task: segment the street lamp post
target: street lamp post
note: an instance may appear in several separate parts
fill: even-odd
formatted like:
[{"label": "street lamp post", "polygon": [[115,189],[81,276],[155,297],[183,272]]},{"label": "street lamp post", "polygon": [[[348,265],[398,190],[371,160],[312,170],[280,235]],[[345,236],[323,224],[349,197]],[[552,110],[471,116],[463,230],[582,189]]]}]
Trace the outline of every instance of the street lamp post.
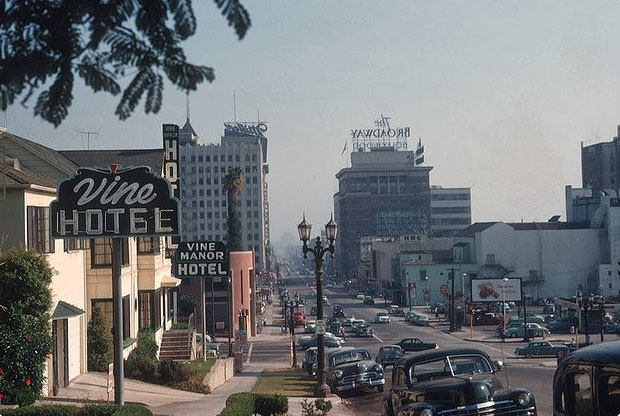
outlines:
[{"label": "street lamp post", "polygon": [[579,288],[577,291],[576,298],[579,309],[580,314],[582,307],[584,312],[585,326],[585,343],[588,344],[590,343],[590,339],[588,317],[588,310],[594,307],[594,294],[591,293],[585,300],[583,297],[582,291]]},{"label": "street lamp post", "polygon": [[298,301],[289,300],[286,304],[287,309],[289,310],[289,319],[290,335],[290,339],[292,355],[292,366],[297,368],[297,360],[295,344],[295,329],[294,314],[294,310],[299,307]]},{"label": "street lamp post", "polygon": [[[503,333],[502,340],[503,342],[506,334],[506,288],[504,287],[503,291],[502,289],[503,295]],[[507,278],[502,278],[502,279],[505,283],[509,281],[509,279]],[[527,326],[524,326],[524,331],[527,337]]]},{"label": "street lamp post", "polygon": [[[300,239],[303,243],[303,249],[304,258],[307,258],[307,253],[312,253],[315,261],[316,290],[317,294],[317,322],[323,321],[322,280],[323,268],[323,256],[328,252],[333,259],[333,254],[335,249],[334,242],[337,236],[338,226],[334,221],[333,216],[325,226],[325,232],[329,245],[325,248],[320,236],[316,237],[316,242],[314,248],[308,247],[307,243],[310,239],[312,226],[306,220],[304,214],[302,222],[298,226],[298,230]],[[325,397],[330,389],[326,383],[324,347],[324,334],[317,333],[317,385],[315,389],[315,395],[319,397]]]},{"label": "street lamp post", "polygon": [[600,310],[600,341],[604,343],[604,330],[603,326],[604,320],[605,306],[604,308],[605,303],[605,299],[602,295],[598,298],[598,302]]}]

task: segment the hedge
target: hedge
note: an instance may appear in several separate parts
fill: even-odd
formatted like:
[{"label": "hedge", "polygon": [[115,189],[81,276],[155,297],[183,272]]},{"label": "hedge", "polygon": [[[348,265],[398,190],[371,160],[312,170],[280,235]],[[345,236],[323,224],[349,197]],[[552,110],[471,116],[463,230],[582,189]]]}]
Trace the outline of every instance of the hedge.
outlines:
[{"label": "hedge", "polygon": [[87,405],[82,407],[63,405],[44,405],[40,406],[30,406],[13,409],[5,409],[1,412],[3,416],[152,416],[152,412],[149,409],[142,406],[134,405],[117,406],[113,405]]},{"label": "hedge", "polygon": [[278,395],[251,393],[237,393],[228,397],[226,401],[226,406],[218,416],[251,416],[255,414],[263,416],[272,416],[286,414],[288,411],[288,399],[286,396]]}]

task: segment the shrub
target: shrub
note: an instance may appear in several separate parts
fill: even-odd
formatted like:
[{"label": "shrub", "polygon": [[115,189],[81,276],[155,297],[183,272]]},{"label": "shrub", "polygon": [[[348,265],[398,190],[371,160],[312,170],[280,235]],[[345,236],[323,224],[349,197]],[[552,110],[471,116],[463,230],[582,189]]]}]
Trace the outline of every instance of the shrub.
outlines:
[{"label": "shrub", "polygon": [[151,360],[157,360],[157,355],[158,347],[153,337],[151,329],[147,327],[138,330],[138,336],[137,347],[133,352],[142,357],[147,358]]},{"label": "shrub", "polygon": [[191,369],[181,363],[177,361],[169,360],[163,360],[159,362],[158,370],[163,382],[172,384],[177,383],[188,381],[191,376]]},{"label": "shrub", "polygon": [[186,381],[178,382],[173,384],[172,387],[180,390],[197,393],[204,394],[208,394],[207,388],[203,385],[201,380],[188,380]]},{"label": "shrub", "polygon": [[288,412],[288,401],[287,397],[281,395],[261,394],[255,394],[254,401],[255,413],[256,413],[262,416],[272,416],[276,415],[285,414]]},{"label": "shrub", "polygon": [[188,329],[188,323],[186,322],[176,322],[172,324],[171,329],[174,330],[179,330]]},{"label": "shrub", "polygon": [[323,416],[327,414],[332,408],[332,405],[331,401],[323,399],[324,398],[320,398],[315,400],[314,404],[316,409],[319,413],[319,415]]},{"label": "shrub", "polygon": [[124,363],[124,370],[127,377],[141,380],[150,381],[155,377],[157,368],[156,361],[139,354],[134,350],[129,355],[127,359]]},{"label": "shrub", "polygon": [[44,405],[42,406],[32,406],[16,409],[6,409],[2,411],[3,416],[152,416],[152,412],[146,407],[134,405],[119,406],[109,405],[87,405],[82,407],[62,405]]},{"label": "shrub", "polygon": [[12,249],[7,253],[0,255],[0,305],[4,305],[5,309],[0,309],[0,354],[0,393],[4,396],[2,400],[3,404],[16,404],[21,406],[32,404],[39,395],[43,387],[45,362],[51,350],[52,342],[49,312],[52,307],[52,296],[49,288],[53,273],[46,258],[40,254],[22,249]]},{"label": "shrub", "polygon": [[220,412],[218,416],[252,416],[254,413],[254,395],[251,393],[235,393],[228,397],[226,401],[226,407]]},{"label": "shrub", "polygon": [[113,361],[113,339],[110,326],[99,308],[94,308],[88,326],[87,334],[88,338],[88,371],[107,371],[109,363]]}]

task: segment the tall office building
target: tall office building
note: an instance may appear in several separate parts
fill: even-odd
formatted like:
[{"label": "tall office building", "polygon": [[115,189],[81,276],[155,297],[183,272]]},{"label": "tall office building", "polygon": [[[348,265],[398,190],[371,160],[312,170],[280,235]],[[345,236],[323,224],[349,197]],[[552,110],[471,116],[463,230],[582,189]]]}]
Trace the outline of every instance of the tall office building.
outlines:
[{"label": "tall office building", "polygon": [[620,185],[620,126],[618,126],[618,136],[614,137],[612,141],[606,142],[602,142],[590,145],[581,144],[582,180],[582,184],[583,188],[591,188],[594,196],[604,190],[617,190]]},{"label": "tall office building", "polygon": [[433,167],[416,165],[416,151],[398,150],[392,146],[371,147],[369,151],[355,151],[351,153],[351,167],[342,169],[335,175],[339,182],[338,192],[334,195],[335,219],[339,226],[339,235],[337,241],[336,254],[339,259],[340,271],[346,275],[350,276],[356,273],[360,257],[360,238],[366,236],[387,237],[411,234],[428,234],[431,229],[431,203],[429,181],[429,173]]},{"label": "tall office building", "polygon": [[224,241],[227,230],[227,198],[223,188],[224,177],[231,168],[240,168],[244,173],[245,183],[238,196],[238,204],[242,228],[242,244],[244,249],[254,250],[257,273],[267,268],[267,255],[269,244],[268,191],[266,177],[268,172],[267,155],[267,139],[264,134],[267,129],[264,123],[237,122],[225,123],[223,135],[219,144],[199,144],[196,134],[188,119],[181,131],[187,132],[187,139],[181,140],[180,153],[182,219],[182,239],[186,241],[205,240]]},{"label": "tall office building", "polygon": [[457,234],[461,230],[467,228],[471,223],[471,192],[470,188],[443,188],[440,186],[432,186],[430,190],[431,198],[431,226],[434,237],[451,237]]}]

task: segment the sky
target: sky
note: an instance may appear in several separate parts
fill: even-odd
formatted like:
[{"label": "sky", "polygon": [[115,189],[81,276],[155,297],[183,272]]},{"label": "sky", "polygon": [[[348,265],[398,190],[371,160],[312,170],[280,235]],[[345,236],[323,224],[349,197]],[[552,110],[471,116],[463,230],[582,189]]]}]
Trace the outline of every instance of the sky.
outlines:
[{"label": "sky", "polygon": [[[413,137],[423,139],[426,165],[433,166],[430,184],[448,187],[472,187],[472,221],[545,221],[558,213],[565,219],[564,185],[581,186],[580,145],[614,138],[620,118],[620,0],[364,0],[336,1],[244,0],[253,23],[245,38],[239,41],[212,1],[193,1],[198,23],[197,34],[183,44],[190,62],[214,67],[216,78],[212,84],[204,84],[190,95],[191,123],[204,142],[219,142],[224,122],[233,120],[233,91],[235,91],[238,121],[267,121],[268,127],[270,172],[268,176],[272,235],[276,242],[284,231],[295,233],[303,211],[312,224],[326,224],[332,211],[337,172],[348,164],[341,152],[352,128],[370,127],[381,114],[391,117],[391,124],[411,127]],[[57,128],[33,116],[34,97],[25,108],[17,103],[0,116],[9,131],[59,150],[87,148],[82,131],[99,131],[90,141],[90,149],[161,148],[161,123],[185,123],[185,93],[167,84],[160,113],[146,116],[142,104],[128,121],[119,121],[113,113],[119,97],[93,93],[81,85],[74,90],[74,100],[67,119]]]}]

